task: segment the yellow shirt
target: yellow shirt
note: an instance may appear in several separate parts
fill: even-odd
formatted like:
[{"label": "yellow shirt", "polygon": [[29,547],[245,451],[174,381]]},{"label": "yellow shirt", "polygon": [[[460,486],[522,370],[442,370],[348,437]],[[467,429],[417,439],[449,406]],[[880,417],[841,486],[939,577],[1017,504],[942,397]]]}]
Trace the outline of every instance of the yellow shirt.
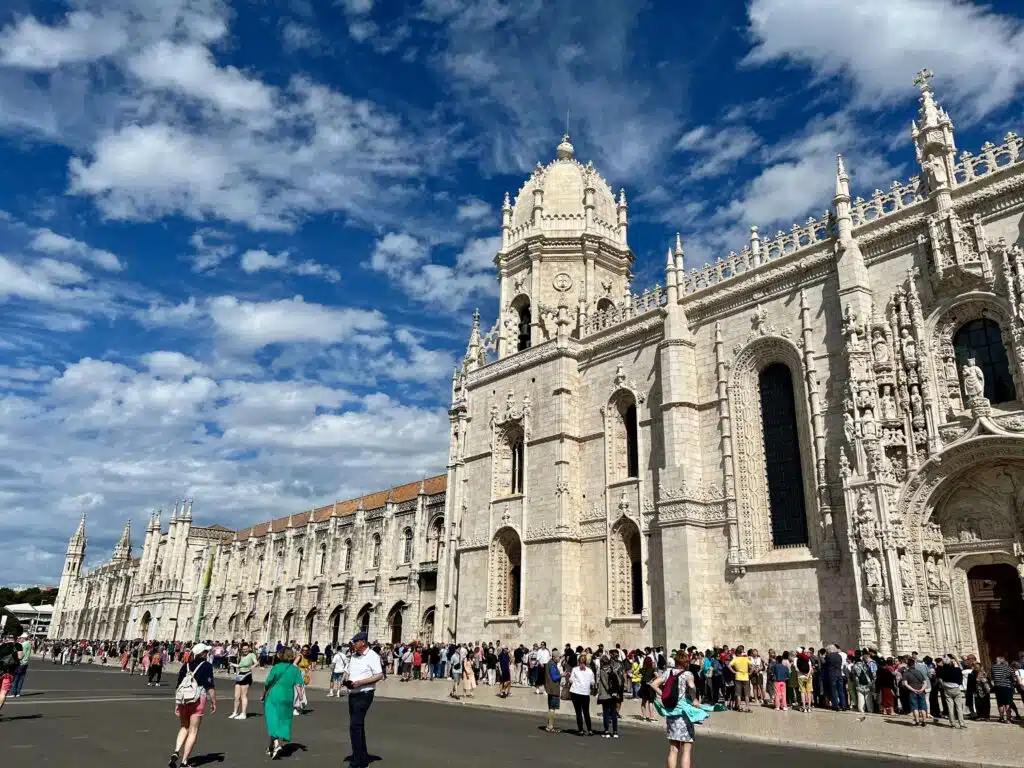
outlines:
[{"label": "yellow shirt", "polygon": [[749,658],[745,656],[737,656],[731,661],[730,666],[735,673],[735,679],[740,682],[749,681]]}]

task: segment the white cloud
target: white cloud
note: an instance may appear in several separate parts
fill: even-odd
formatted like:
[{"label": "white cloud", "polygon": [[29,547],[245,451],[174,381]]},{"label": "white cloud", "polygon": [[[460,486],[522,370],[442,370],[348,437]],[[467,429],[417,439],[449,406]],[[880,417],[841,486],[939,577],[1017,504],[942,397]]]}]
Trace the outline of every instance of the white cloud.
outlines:
[{"label": "white cloud", "polygon": [[474,197],[467,199],[459,205],[456,216],[459,221],[467,222],[472,224],[493,223],[494,212],[491,206],[483,200]]},{"label": "white cloud", "polygon": [[241,301],[231,296],[222,296],[211,300],[207,310],[219,334],[231,346],[241,349],[255,350],[271,344],[310,342],[320,344],[333,344],[348,340],[358,341],[362,335],[374,336],[386,330],[387,322],[379,311],[348,308],[333,308],[318,304],[305,302],[301,296],[277,301],[259,302]]},{"label": "white cloud", "polygon": [[341,275],[337,270],[310,260],[299,262],[292,262],[289,252],[282,252],[278,254],[272,254],[264,249],[253,249],[241,254],[240,265],[243,270],[250,274],[265,270],[277,270],[300,276],[320,278],[328,282],[336,283],[340,281]]},{"label": "white cloud", "polygon": [[692,129],[683,135],[676,144],[676,149],[689,153],[693,157],[688,159],[689,168],[686,173],[687,179],[700,179],[716,177],[733,171],[737,163],[754,159],[754,154],[760,144],[760,139],[754,132],[744,126],[724,126],[714,127],[703,125]]},{"label": "white cloud", "polygon": [[199,273],[216,267],[235,252],[235,248],[229,241],[230,235],[212,228],[202,228],[193,233],[189,240],[195,251],[191,256],[193,269]]},{"label": "white cloud", "polygon": [[282,29],[282,38],[286,51],[293,52],[315,47],[320,43],[320,37],[316,30],[305,24],[293,21],[288,21]]},{"label": "white cloud", "polygon": [[0,63],[8,66],[39,70],[53,69],[65,65],[92,61],[109,56],[123,48],[128,43],[123,19],[116,16],[98,16],[85,11],[68,13],[61,24],[50,26],[44,25],[31,16],[23,16],[16,23],[0,32]]},{"label": "white cloud", "polygon": [[180,379],[204,371],[204,365],[193,358],[180,352],[163,350],[146,353],[140,360],[151,374],[158,377]]},{"label": "white cloud", "polygon": [[55,255],[83,258],[109,271],[119,271],[123,269],[123,265],[116,255],[106,250],[94,248],[81,241],[58,234],[49,229],[44,228],[36,231],[31,243],[31,247],[38,251]]},{"label": "white cloud", "polygon": [[911,82],[919,68],[932,67],[936,73],[937,86],[979,116],[1011,102],[1024,82],[1024,26],[1020,19],[997,13],[987,6],[956,0],[864,0],[855,4],[836,0],[752,0],[749,10],[749,31],[756,44],[746,61],[755,65],[784,59],[808,66],[817,78],[843,74],[854,82],[859,106],[870,107],[904,101],[914,92]]},{"label": "white cloud", "polygon": [[17,297],[32,300],[56,303],[72,297],[76,287],[89,281],[88,275],[79,267],[71,263],[48,258],[43,258],[30,265],[21,265],[8,256],[0,254],[0,297]]},{"label": "white cloud", "polygon": [[149,87],[170,89],[188,97],[208,102],[224,112],[266,112],[272,108],[275,91],[259,80],[251,78],[232,66],[218,67],[212,54],[205,46],[195,43],[177,44],[164,40],[134,56],[129,63],[129,69]]},{"label": "white cloud", "polygon": [[136,313],[135,317],[142,325],[161,327],[186,327],[192,324],[203,316],[203,311],[199,306],[194,298],[191,297],[178,305],[161,300],[153,303]]}]

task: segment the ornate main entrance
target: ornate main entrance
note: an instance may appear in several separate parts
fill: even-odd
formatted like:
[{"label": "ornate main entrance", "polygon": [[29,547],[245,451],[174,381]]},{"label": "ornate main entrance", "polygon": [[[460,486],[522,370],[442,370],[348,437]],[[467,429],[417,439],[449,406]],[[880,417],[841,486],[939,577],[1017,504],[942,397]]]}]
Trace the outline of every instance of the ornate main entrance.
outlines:
[{"label": "ornate main entrance", "polygon": [[973,566],[967,573],[969,592],[980,660],[988,668],[998,655],[1010,661],[1017,660],[1020,653],[1024,652],[1024,599],[1021,581],[1015,568],[1006,563]]}]

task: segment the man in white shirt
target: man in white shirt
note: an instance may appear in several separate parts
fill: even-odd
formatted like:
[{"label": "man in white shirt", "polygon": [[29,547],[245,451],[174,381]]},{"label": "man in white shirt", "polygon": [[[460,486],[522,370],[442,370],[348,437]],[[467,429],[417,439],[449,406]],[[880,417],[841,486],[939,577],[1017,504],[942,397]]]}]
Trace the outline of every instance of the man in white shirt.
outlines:
[{"label": "man in white shirt", "polygon": [[348,667],[348,657],[343,651],[340,645],[333,655],[331,662],[332,666],[328,697],[339,697],[344,688],[343,683],[344,675]]},{"label": "man in white shirt", "polygon": [[370,762],[366,744],[365,729],[365,719],[373,700],[376,683],[384,679],[380,657],[368,646],[366,633],[360,632],[352,638],[353,652],[349,660],[344,684],[349,690],[350,737],[352,749],[350,768],[369,768]]},{"label": "man in white shirt", "polygon": [[545,672],[547,665],[551,658],[551,654],[546,645],[546,642],[541,642],[539,647],[536,652],[536,658],[539,671],[536,682],[535,693],[540,694],[544,693]]}]

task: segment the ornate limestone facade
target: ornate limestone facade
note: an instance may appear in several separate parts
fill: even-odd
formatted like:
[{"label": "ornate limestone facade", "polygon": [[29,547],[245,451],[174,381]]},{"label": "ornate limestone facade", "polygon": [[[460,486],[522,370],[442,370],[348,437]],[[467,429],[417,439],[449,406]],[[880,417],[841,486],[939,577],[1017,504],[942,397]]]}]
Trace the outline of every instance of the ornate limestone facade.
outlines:
[{"label": "ornate limestone facade", "polygon": [[443,475],[235,531],[219,526],[201,527],[192,525],[192,502],[176,503],[167,532],[162,531],[157,513],[150,517],[141,558],[131,558],[130,525],[126,529],[111,562],[87,574],[81,571],[86,549],[85,518],[71,539],[49,636],[57,638],[192,640],[197,637],[218,639],[239,638],[272,643],[288,640],[334,642],[364,628],[384,640],[434,637],[434,608],[439,577],[443,577],[448,534],[445,524],[445,479]]},{"label": "ornate limestone facade", "polygon": [[1024,568],[1024,142],[1014,134],[957,159],[952,121],[935,100],[928,71],[919,74],[920,109],[911,134],[922,174],[864,199],[851,197],[846,169],[839,157],[832,210],[768,239],[752,227],[749,245],[701,267],[688,268],[679,238],[667,256],[664,285],[633,294],[625,192],[616,195],[592,165],[578,162],[568,136],[502,208],[499,321],[485,334],[476,315],[466,355],[453,380],[447,510],[454,532],[439,616],[442,636],[636,645],[729,642],[779,647],[834,641],[891,651],[946,650],[1013,653],[1023,649],[1019,623]]}]

